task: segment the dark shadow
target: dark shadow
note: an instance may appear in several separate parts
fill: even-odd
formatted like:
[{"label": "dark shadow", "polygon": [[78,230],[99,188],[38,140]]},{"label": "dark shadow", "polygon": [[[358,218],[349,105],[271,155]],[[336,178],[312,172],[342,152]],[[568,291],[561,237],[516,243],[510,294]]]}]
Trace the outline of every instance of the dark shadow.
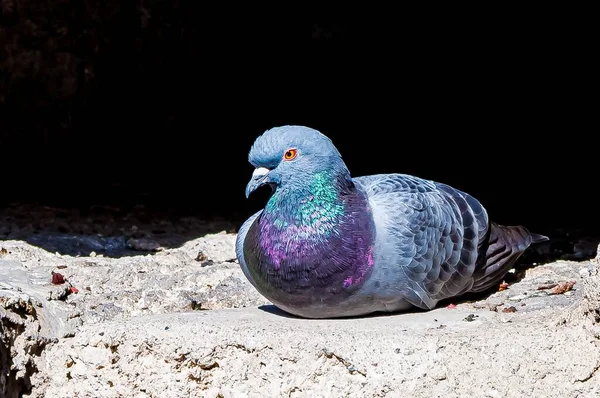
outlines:
[{"label": "dark shadow", "polygon": [[271,304],[267,304],[269,305],[262,305],[258,307],[258,309],[271,314],[287,318],[298,319],[304,319],[304,318],[291,314],[281,309],[275,305]]},{"label": "dark shadow", "polygon": [[401,316],[407,314],[422,313],[428,311],[417,308],[414,308],[409,310],[394,312],[375,312],[363,315],[349,316],[340,317],[318,318],[306,318],[294,315],[287,312],[272,304],[267,305],[263,305],[258,307],[258,309],[266,312],[271,314],[287,318],[296,319],[300,319],[309,321],[328,320],[360,319],[373,318],[381,318],[386,317]]},{"label": "dark shadow", "polygon": [[597,254],[598,245],[600,244],[600,232],[594,229],[570,228],[556,228],[547,235],[551,238],[549,241],[531,246],[519,259],[519,268],[524,270],[536,265],[547,263],[559,260],[576,261],[583,261],[593,259]]},{"label": "dark shadow", "polygon": [[0,208],[0,245],[3,240],[20,240],[50,252],[73,256],[88,256],[92,253],[112,258],[140,255],[153,254],[161,250],[181,247],[184,243],[203,236],[222,232],[235,233],[241,222],[229,221],[217,217],[169,208],[155,208],[145,205],[94,205],[73,207],[59,206],[51,206],[35,203],[12,203]]}]

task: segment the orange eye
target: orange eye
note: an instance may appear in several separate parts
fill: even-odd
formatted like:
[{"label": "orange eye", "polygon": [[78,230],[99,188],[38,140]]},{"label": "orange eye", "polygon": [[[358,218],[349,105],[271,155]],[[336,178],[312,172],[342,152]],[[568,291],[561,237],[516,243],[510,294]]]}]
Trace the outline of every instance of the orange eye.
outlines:
[{"label": "orange eye", "polygon": [[295,149],[288,149],[284,154],[283,158],[288,161],[291,160],[293,160],[297,155],[297,150]]}]

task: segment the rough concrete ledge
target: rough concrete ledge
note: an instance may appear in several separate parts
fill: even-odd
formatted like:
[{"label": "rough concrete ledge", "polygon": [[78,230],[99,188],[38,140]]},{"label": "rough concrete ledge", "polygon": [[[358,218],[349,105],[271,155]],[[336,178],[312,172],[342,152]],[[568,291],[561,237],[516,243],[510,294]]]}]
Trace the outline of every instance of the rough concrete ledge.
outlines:
[{"label": "rough concrete ledge", "polygon": [[126,396],[137,397],[230,397],[401,396],[423,397],[440,396],[517,397],[529,396],[562,397],[591,396],[600,392],[598,370],[600,358],[597,340],[583,329],[560,321],[551,310],[530,314],[499,313],[487,310],[451,309],[443,308],[425,313],[338,320],[306,320],[291,318],[259,309],[248,308],[162,315],[134,318],[125,322],[107,322],[82,329],[74,338],[62,340],[47,352],[45,372],[49,377],[47,396],[112,397]]},{"label": "rough concrete ledge", "polygon": [[[455,397],[597,397],[600,393],[600,280],[597,261],[560,261],[515,272],[505,288],[485,298],[443,306],[433,311],[332,320],[308,320],[291,317],[271,306],[245,281],[238,265],[231,261],[234,235],[218,234],[193,240],[176,249],[117,258],[58,255],[20,241],[0,241],[0,392],[10,398],[27,394],[31,397],[362,397],[399,396],[422,397],[442,396]],[[65,274],[66,283],[51,284],[52,271]]]}]

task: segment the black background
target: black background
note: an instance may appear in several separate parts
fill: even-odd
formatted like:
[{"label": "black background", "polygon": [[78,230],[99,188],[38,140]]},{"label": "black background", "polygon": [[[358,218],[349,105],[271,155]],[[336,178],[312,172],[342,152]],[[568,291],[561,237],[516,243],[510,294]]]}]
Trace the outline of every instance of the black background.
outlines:
[{"label": "black background", "polygon": [[1,109],[2,201],[27,200],[78,207],[93,203],[144,204],[197,214],[241,220],[264,204],[263,192],[246,201],[243,190],[252,170],[246,155],[254,139],[268,128],[286,124],[300,124],[316,128],[333,139],[353,175],[396,172],[407,173],[444,182],[471,193],[481,200],[494,220],[506,224],[519,223],[541,232],[558,227],[593,228],[600,219],[596,204],[597,157],[593,142],[598,132],[592,60],[597,47],[592,42],[588,10],[537,9],[475,10],[421,10],[341,8],[258,10],[233,7],[227,12],[216,12],[193,2],[151,2],[151,17],[144,28],[140,27],[141,10],[123,4],[97,33],[109,43],[94,60],[94,77],[69,100],[69,121],[65,128],[63,104],[38,105],[34,97],[8,93]]}]

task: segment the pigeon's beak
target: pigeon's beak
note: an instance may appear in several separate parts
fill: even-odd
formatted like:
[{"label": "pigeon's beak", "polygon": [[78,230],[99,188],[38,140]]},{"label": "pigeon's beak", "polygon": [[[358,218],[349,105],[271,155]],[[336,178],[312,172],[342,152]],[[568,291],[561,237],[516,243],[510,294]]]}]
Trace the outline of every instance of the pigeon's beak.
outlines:
[{"label": "pigeon's beak", "polygon": [[247,185],[245,193],[247,199],[251,193],[260,187],[270,182],[269,178],[269,174],[268,174],[270,170],[264,167],[259,167],[254,170],[251,179]]}]

